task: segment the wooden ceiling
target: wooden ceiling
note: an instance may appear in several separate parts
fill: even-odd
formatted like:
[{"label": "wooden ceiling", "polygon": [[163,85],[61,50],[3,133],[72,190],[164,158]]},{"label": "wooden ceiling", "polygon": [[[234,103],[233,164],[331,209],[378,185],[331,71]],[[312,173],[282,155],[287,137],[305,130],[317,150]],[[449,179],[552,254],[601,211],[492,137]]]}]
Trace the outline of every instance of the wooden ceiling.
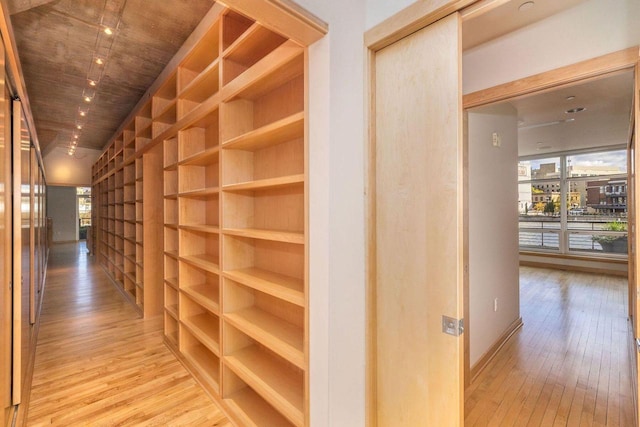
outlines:
[{"label": "wooden ceiling", "polygon": [[[74,138],[74,132],[78,134],[78,147],[102,149],[120,125],[216,0],[70,0],[7,0],[19,56],[41,148],[44,154],[57,146],[67,147]],[[86,79],[95,73],[94,54],[103,50],[106,45],[108,53],[105,63],[99,70],[101,77],[93,92]],[[103,33],[105,21],[111,22],[115,16],[120,21],[113,35],[107,36]],[[83,93],[94,95],[90,103],[83,100]],[[79,109],[88,110],[85,117],[80,117]],[[75,129],[79,123],[83,126],[81,130]]]}]

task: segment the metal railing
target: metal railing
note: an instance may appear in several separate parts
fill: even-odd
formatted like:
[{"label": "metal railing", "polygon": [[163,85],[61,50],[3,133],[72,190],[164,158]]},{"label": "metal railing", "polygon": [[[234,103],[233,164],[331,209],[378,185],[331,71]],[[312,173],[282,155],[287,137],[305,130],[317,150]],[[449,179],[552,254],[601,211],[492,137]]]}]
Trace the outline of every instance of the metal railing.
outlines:
[{"label": "metal railing", "polygon": [[570,218],[567,223],[567,230],[562,230],[559,217],[546,217],[538,219],[530,216],[525,217],[521,216],[519,223],[519,244],[521,249],[549,251],[556,252],[561,250],[561,239],[566,239],[566,247],[568,252],[581,252],[605,254],[610,254],[616,256],[623,256],[627,254],[627,231],[611,231],[607,229],[607,224],[622,219],[617,217],[583,218],[576,219]]}]

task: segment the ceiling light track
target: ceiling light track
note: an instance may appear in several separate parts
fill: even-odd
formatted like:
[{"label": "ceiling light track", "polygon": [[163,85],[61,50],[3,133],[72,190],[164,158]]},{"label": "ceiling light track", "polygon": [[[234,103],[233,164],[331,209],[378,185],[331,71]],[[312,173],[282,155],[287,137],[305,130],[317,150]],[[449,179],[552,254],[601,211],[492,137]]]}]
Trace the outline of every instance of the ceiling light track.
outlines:
[{"label": "ceiling light track", "polygon": [[69,156],[73,156],[77,147],[81,132],[86,122],[89,111],[87,104],[93,103],[97,93],[97,88],[105,72],[107,61],[110,56],[112,47],[120,27],[123,10],[126,4],[126,0],[105,0],[98,27],[92,58],[87,71],[86,82],[87,86],[83,90],[81,99],[82,101],[77,110],[76,125],[69,143],[67,144]]}]

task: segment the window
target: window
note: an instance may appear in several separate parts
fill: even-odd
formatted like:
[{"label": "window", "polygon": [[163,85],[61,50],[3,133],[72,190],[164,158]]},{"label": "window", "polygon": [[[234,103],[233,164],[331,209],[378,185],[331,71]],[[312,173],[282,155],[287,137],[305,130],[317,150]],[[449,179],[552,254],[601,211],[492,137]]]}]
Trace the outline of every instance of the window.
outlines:
[{"label": "window", "polygon": [[77,187],[77,200],[78,214],[80,230],[81,235],[83,234],[83,230],[86,234],[86,227],[91,226],[91,187]]},{"label": "window", "polygon": [[536,250],[563,253],[596,253],[623,257],[627,252],[627,191],[626,149],[586,153],[568,153],[562,156],[543,158],[522,158],[518,164],[519,212],[519,226],[520,246],[521,250]]}]

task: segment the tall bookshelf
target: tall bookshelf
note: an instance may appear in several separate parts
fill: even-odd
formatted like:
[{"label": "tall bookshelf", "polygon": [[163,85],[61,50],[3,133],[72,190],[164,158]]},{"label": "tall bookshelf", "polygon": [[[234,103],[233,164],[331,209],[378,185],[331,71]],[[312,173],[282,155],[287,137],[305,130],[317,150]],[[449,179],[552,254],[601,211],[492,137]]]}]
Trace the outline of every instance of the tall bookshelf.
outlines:
[{"label": "tall bookshelf", "polygon": [[[148,105],[141,109],[139,116],[125,126],[100,157],[93,167],[93,188],[96,195],[94,202],[95,246],[98,260],[103,266],[117,287],[142,315],[149,316],[162,313],[162,290],[153,282],[161,280],[161,273],[152,269],[146,272],[144,268],[145,257],[144,234],[144,167],[145,159],[139,152],[151,139],[151,107]],[[148,209],[155,210],[155,214],[162,209],[160,195],[154,199],[154,191],[148,191],[149,196]],[[159,161],[150,153],[145,161],[149,163],[150,173],[157,173],[158,166],[154,167]],[[151,264],[157,262],[157,248],[152,245],[147,251],[147,257],[151,260]],[[147,233],[158,235],[163,232],[159,222],[155,231],[150,221]],[[151,176],[150,181],[157,180],[158,176]],[[149,286],[145,290],[145,281]]]},{"label": "tall bookshelf", "polygon": [[[327,29],[299,12],[269,9],[256,16],[216,4],[122,128],[94,167],[99,196],[101,260],[118,285],[119,253],[124,253],[124,291],[133,282],[132,298],[146,313],[150,302],[161,307],[166,344],[237,425],[276,426],[308,426],[309,353],[308,318],[308,267],[306,99],[306,45],[320,38]],[[110,161],[120,145],[127,150],[120,167]],[[119,223],[124,227],[123,251],[117,242]],[[293,35],[279,33],[272,28],[292,28]],[[120,181],[122,185],[122,213],[118,210]]]}]

